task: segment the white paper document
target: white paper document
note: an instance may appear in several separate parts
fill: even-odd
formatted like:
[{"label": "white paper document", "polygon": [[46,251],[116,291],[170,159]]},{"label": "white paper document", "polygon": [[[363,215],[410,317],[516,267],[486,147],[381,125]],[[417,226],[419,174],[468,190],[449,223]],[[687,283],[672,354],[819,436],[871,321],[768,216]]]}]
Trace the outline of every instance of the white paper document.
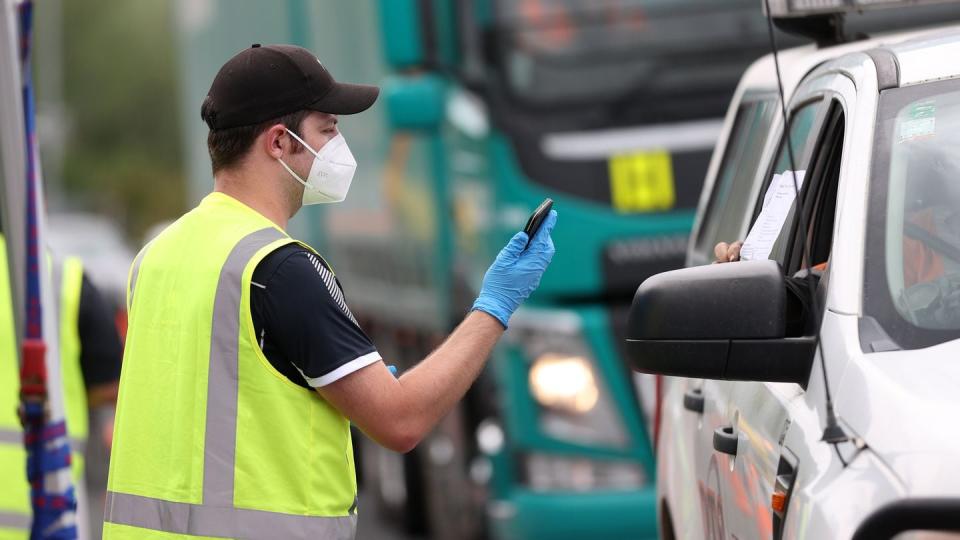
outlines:
[{"label": "white paper document", "polygon": [[796,171],[796,187],[790,170],[774,176],[765,194],[761,212],[749,232],[741,248],[740,254],[741,260],[760,260],[769,258],[771,250],[779,235],[795,199],[796,191],[802,187],[805,171]]}]

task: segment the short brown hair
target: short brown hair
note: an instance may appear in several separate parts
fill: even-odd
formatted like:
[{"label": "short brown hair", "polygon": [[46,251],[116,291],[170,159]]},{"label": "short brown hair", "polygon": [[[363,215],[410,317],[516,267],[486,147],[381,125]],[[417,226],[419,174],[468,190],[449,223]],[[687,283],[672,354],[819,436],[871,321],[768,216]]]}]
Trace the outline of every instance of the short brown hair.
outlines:
[{"label": "short brown hair", "polygon": [[234,166],[241,161],[248,152],[258,136],[273,125],[281,124],[291,131],[299,134],[300,128],[303,121],[311,111],[302,110],[256,124],[223,129],[210,130],[207,139],[208,151],[211,159],[212,171],[214,175],[220,171]]}]

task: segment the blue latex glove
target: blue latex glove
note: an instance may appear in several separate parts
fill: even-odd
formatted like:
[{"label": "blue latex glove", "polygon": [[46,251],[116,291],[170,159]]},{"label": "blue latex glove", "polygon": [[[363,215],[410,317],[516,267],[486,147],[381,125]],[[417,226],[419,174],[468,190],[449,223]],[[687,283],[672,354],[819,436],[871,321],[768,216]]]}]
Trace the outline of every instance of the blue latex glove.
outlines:
[{"label": "blue latex glove", "polygon": [[528,247],[524,250],[528,237],[523,231],[516,234],[501,251],[484,276],[480,294],[473,305],[473,310],[483,311],[498,319],[505,329],[512,314],[519,306],[538,286],[542,275],[552,259],[555,249],[550,234],[557,220],[557,212],[552,209]]}]

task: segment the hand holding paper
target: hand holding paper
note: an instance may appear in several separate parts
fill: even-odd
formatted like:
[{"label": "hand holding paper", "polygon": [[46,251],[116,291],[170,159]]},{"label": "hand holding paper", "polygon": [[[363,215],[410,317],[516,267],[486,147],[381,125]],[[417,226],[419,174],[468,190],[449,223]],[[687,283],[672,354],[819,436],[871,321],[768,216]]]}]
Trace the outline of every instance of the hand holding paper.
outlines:
[{"label": "hand holding paper", "polygon": [[774,176],[765,195],[761,212],[756,221],[751,228],[740,250],[740,260],[746,260],[767,259],[777,239],[793,205],[797,191],[802,188],[805,171],[796,171],[796,186],[790,170]]}]

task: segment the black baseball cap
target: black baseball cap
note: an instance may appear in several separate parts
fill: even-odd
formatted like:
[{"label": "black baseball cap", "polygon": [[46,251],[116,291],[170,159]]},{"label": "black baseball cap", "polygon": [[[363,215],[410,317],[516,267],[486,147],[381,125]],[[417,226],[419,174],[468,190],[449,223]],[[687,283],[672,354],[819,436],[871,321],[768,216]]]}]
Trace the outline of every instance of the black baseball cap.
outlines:
[{"label": "black baseball cap", "polygon": [[234,56],[223,65],[215,77],[201,108],[201,117],[212,130],[223,129],[256,124],[301,110],[314,110],[331,114],[345,115],[359,113],[369,108],[376,100],[380,90],[377,86],[340,83],[336,81],[313,53],[301,47],[290,45],[265,45],[255,44]]}]

